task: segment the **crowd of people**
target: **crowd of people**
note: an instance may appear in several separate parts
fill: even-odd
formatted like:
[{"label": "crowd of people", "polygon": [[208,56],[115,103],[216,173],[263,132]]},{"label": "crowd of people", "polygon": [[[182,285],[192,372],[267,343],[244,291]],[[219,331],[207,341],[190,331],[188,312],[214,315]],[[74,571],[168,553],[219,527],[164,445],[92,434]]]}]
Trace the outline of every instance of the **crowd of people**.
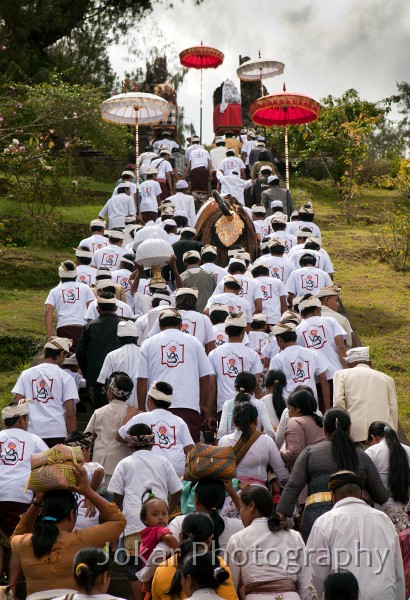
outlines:
[{"label": "crowd of people", "polygon": [[[90,232],[58,268],[55,285],[45,300],[45,341],[42,361],[22,372],[12,389],[13,399],[2,411],[3,428],[0,434],[0,571],[15,594],[22,570],[29,595],[33,598],[109,599],[110,564],[120,556],[133,600],[194,599],[258,600],[267,597],[284,600],[404,600],[409,594],[409,567],[403,552],[409,533],[410,450],[398,438],[398,409],[394,379],[372,368],[369,348],[361,346],[346,316],[341,313],[340,289],[333,281],[337,274],[323,244],[312,202],[292,211],[291,197],[280,185],[272,155],[259,135],[250,130],[235,138],[231,131],[217,138],[209,154],[194,135],[184,155],[168,130],[140,158],[141,183],[136,184],[133,170],[127,167],[114,187],[113,194],[90,225]],[[227,264],[219,264],[217,248],[197,240],[196,222],[204,194],[211,185],[243,205],[258,241],[257,257],[235,243],[229,248]],[[27,490],[31,456],[58,444],[81,448],[85,462],[73,467],[78,485],[43,493]],[[227,481],[215,474],[194,480],[189,475],[189,456],[198,443],[216,446],[235,461],[236,477]],[[173,253],[160,278],[135,260],[140,229],[165,232]],[[78,430],[77,418],[88,402],[92,412],[84,432]]]}]

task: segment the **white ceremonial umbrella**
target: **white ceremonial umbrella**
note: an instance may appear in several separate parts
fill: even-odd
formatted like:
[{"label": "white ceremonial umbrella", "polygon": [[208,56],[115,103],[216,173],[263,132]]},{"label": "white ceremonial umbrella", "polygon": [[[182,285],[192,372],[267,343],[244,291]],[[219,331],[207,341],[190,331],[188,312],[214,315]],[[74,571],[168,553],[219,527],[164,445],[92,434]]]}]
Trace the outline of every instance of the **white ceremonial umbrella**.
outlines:
[{"label": "white ceremonial umbrella", "polygon": [[249,60],[242,64],[237,70],[237,76],[244,81],[260,81],[261,89],[261,96],[263,96],[263,79],[271,78],[282,74],[285,66],[282,62],[260,58],[262,57],[259,51],[259,58],[255,60]]}]

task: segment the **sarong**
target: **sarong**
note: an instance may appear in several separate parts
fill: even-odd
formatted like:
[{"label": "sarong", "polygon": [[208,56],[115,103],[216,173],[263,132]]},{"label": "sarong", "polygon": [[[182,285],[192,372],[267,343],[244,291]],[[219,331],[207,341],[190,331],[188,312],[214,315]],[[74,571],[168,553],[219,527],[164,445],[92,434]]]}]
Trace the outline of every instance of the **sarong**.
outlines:
[{"label": "sarong", "polygon": [[206,167],[199,167],[194,169],[190,171],[191,189],[194,192],[201,192],[208,193],[208,171]]}]

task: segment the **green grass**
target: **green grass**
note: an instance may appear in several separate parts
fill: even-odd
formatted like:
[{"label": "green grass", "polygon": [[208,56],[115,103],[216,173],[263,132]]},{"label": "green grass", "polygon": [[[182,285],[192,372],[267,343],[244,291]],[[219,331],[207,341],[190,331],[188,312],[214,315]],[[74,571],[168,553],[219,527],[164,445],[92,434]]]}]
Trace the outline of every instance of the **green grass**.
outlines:
[{"label": "green grass", "polygon": [[[292,189],[306,190],[312,197],[315,206],[316,220],[322,231],[325,249],[329,252],[335,267],[335,281],[342,289],[341,296],[349,318],[364,345],[370,345],[373,367],[387,373],[395,379],[398,392],[400,419],[405,432],[410,436],[410,408],[408,391],[410,387],[410,330],[409,305],[406,292],[409,287],[410,278],[408,273],[396,273],[389,264],[378,261],[372,241],[372,233],[377,224],[382,222],[384,212],[397,200],[397,193],[368,188],[364,200],[365,206],[352,226],[341,223],[336,194],[329,182],[293,178]],[[0,259],[0,276],[2,283],[0,294],[0,360],[3,368],[0,377],[0,404],[9,399],[10,390],[18,375],[44,338],[43,310],[47,292],[57,284],[56,270],[61,260],[74,257],[71,246],[87,235],[87,223],[96,217],[113,185],[88,180],[80,182],[81,188],[74,204],[62,208],[62,218],[66,225],[62,233],[67,245],[67,249],[10,248]],[[18,216],[16,207],[0,196],[0,222],[5,214]]]}]

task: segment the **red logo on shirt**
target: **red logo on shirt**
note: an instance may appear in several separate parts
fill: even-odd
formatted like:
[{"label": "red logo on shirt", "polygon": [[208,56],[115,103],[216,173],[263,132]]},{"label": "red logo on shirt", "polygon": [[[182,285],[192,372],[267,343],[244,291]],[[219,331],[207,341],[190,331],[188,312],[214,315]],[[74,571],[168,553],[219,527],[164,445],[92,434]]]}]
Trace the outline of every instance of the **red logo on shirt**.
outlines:
[{"label": "red logo on shirt", "polygon": [[309,362],[303,359],[299,359],[291,364],[291,367],[295,376],[292,379],[294,383],[301,383],[309,379],[310,379],[310,367]]},{"label": "red logo on shirt", "polygon": [[280,279],[282,282],[284,278],[284,267],[272,266],[270,269],[270,273],[271,277],[278,279]]},{"label": "red logo on shirt", "polygon": [[271,284],[264,284],[260,286],[263,297],[263,300],[267,300],[272,298],[272,288]]},{"label": "red logo on shirt", "polygon": [[302,274],[301,277],[301,283],[302,289],[306,289],[307,291],[311,291],[318,288],[318,275],[309,273],[307,274]]},{"label": "red logo on shirt", "polygon": [[195,336],[196,330],[196,322],[192,321],[188,319],[183,319],[182,322],[182,327],[181,329],[183,333],[186,333]]},{"label": "red logo on shirt", "polygon": [[322,349],[327,342],[326,334],[323,326],[320,326],[315,328],[316,327],[309,328],[303,332],[303,335],[305,342],[307,348]]},{"label": "red logo on shirt", "polygon": [[92,248],[93,254],[95,251],[107,246],[108,245],[108,241],[107,243],[102,242],[98,242],[96,243],[92,243]]},{"label": "red logo on shirt", "polygon": [[53,385],[54,383],[54,379],[51,379],[45,376],[40,376],[32,380],[32,398],[37,401],[41,403],[46,403],[50,400],[54,399],[52,392]]},{"label": "red logo on shirt", "polygon": [[79,299],[79,288],[77,287],[69,287],[71,288],[66,288],[62,289],[63,304],[64,303],[73,304],[77,302]]},{"label": "red logo on shirt", "polygon": [[233,378],[237,376],[241,372],[244,370],[244,359],[234,354],[231,354],[226,356],[222,356],[221,361],[222,359],[222,371],[223,375]]},{"label": "red logo on shirt", "polygon": [[3,465],[10,466],[16,465],[15,464],[20,461],[23,461],[24,457],[25,442],[17,439],[18,438],[12,437],[5,442],[0,442],[0,459]]},{"label": "red logo on shirt", "polygon": [[164,421],[160,421],[156,423],[151,425],[151,429],[155,434],[155,441],[154,446],[164,449],[169,449],[176,445],[176,435],[175,426],[171,426]]},{"label": "red logo on shirt", "polygon": [[111,268],[116,266],[118,261],[119,255],[113,252],[104,252],[102,255],[101,265],[104,266]]},{"label": "red logo on shirt", "polygon": [[168,367],[173,368],[177,366],[184,363],[184,344],[180,344],[176,342],[172,341],[166,345],[161,347],[161,364],[165,365]]},{"label": "red logo on shirt", "polygon": [[83,284],[90,285],[91,283],[91,275],[84,274],[80,274],[77,278],[78,282]]},{"label": "red logo on shirt", "polygon": [[239,292],[238,296],[242,296],[241,297],[247,296],[248,292],[248,282],[244,280],[242,280],[242,287],[240,291]]}]

